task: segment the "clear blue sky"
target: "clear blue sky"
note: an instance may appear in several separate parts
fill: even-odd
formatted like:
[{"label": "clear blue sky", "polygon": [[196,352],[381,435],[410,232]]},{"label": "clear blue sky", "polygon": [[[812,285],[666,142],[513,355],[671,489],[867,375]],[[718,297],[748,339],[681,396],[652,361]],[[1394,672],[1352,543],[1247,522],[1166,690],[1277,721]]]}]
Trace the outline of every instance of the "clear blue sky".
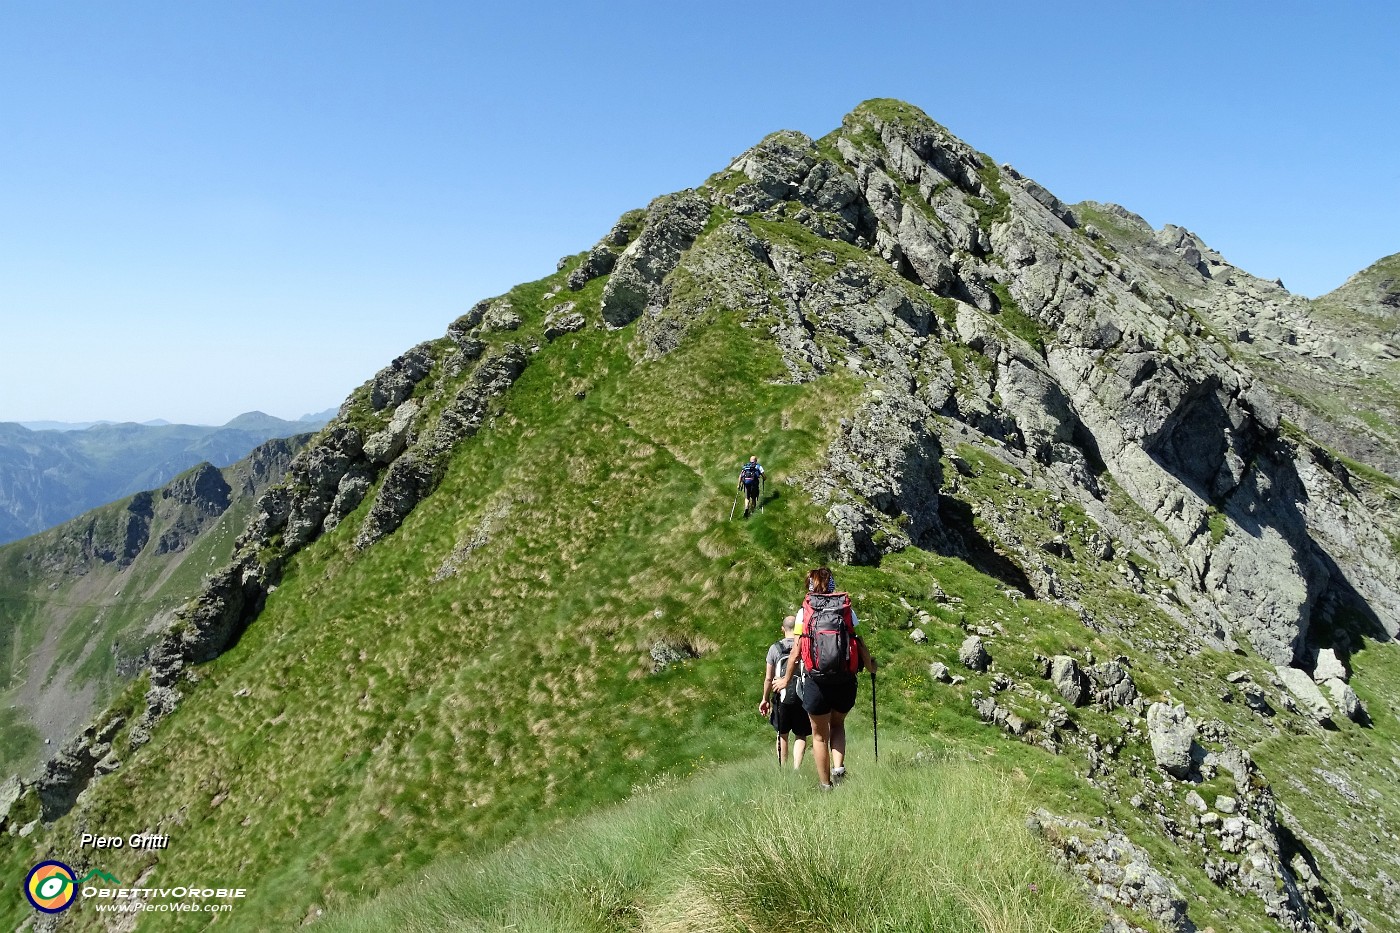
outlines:
[{"label": "clear blue sky", "polygon": [[820,136],[862,99],[884,95],[912,101],[973,145],[1040,181],[1064,200],[1118,201],[1149,219],[1189,226],[1234,263],[1310,296],[1329,290],[1377,258],[1400,250],[1399,16],[1388,3],[664,3],[44,2],[0,1],[0,420],[166,420],[217,423],[251,408],[287,417],[332,406],[404,348],[440,333],[475,300],[552,271],[558,257],[590,246],[622,211],[700,181],[770,131],[790,127]]}]

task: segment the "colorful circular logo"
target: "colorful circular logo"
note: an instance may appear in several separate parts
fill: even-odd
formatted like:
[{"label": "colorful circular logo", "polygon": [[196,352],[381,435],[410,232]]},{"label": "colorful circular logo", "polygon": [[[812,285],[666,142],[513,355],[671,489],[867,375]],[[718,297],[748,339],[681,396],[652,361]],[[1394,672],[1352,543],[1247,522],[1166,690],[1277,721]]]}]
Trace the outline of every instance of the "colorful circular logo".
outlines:
[{"label": "colorful circular logo", "polygon": [[47,913],[58,913],[68,908],[76,898],[77,887],[74,873],[70,867],[60,861],[43,861],[35,866],[26,877],[25,892],[29,901],[37,910]]}]

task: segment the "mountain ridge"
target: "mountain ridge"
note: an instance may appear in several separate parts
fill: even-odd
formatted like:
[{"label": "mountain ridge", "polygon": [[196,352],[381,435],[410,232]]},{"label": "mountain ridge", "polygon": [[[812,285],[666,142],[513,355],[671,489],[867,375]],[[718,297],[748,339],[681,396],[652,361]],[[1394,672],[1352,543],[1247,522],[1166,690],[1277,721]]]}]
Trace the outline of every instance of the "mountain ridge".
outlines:
[{"label": "mountain ridge", "polygon": [[174,613],[197,589],[202,575],[228,559],[235,538],[260,492],[282,475],[296,449],[311,437],[306,434],[265,442],[240,461],[221,470],[206,462],[192,467],[160,489],[144,491],[99,508],[32,537],[0,546],[0,694],[6,708],[2,771],[31,776],[96,711],[107,704],[119,687],[145,668],[147,650]]},{"label": "mountain ridge", "polygon": [[[96,720],[23,799],[29,832],[59,848],[75,820],[134,818],[183,829],[184,841],[145,869],[250,873],[268,892],[234,924],[282,926],[411,878],[414,868],[445,853],[487,851],[700,758],[730,758],[743,725],[733,699],[787,605],[781,583],[811,562],[838,560],[893,692],[880,700],[907,733],[955,755],[986,754],[1052,778],[1037,787],[1064,814],[1037,820],[1071,866],[1094,880],[1114,928],[1381,929],[1400,903],[1383,880],[1394,856],[1359,857],[1356,833],[1370,825],[1394,839],[1400,815],[1381,793],[1397,743],[1394,640],[1400,620],[1395,482],[1378,466],[1357,470],[1295,423],[1276,392],[1283,375],[1253,371],[1247,343],[1221,323],[1286,319],[1295,306],[1281,288],[1231,272],[1182,227],[1140,233],[1077,212],[1008,166],[999,167],[907,104],[879,99],[859,106],[830,137],[774,133],[697,188],[660,197],[546,278],[477,304],[440,338],[409,349],[358,389],[258,506],[230,564],[212,577],[151,654],[150,689]],[[768,461],[775,491],[756,522],[725,522],[736,450]],[[1326,344],[1260,328],[1299,367],[1328,368]],[[119,751],[123,770],[90,786],[83,766]],[[1311,799],[1336,786],[1352,789],[1341,813]],[[1145,895],[1146,860],[1169,876]],[[1340,439],[1366,435],[1365,421],[1336,428]],[[464,606],[490,621],[463,632]],[[1116,832],[1144,848],[1126,862]]]}]

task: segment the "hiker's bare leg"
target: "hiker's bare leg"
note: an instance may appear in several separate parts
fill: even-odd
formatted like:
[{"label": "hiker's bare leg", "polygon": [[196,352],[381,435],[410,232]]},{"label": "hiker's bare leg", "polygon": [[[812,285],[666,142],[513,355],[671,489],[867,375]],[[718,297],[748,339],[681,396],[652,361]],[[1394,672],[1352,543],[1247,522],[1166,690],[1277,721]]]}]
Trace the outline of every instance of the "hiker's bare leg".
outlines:
[{"label": "hiker's bare leg", "polygon": [[832,714],[810,715],[812,727],[812,744],[819,784],[827,785],[831,783],[830,771],[831,767],[830,747],[831,727]]},{"label": "hiker's bare leg", "polygon": [[844,724],[847,714],[833,710],[830,715],[830,722],[831,768],[843,767],[846,747],[846,733]]},{"label": "hiker's bare leg", "polygon": [[792,759],[794,770],[799,770],[803,759],[807,743],[806,739],[801,737],[794,737]]},{"label": "hiker's bare leg", "polygon": [[785,762],[789,760],[789,750],[790,748],[787,734],[781,734],[777,736],[777,752],[780,763]]}]

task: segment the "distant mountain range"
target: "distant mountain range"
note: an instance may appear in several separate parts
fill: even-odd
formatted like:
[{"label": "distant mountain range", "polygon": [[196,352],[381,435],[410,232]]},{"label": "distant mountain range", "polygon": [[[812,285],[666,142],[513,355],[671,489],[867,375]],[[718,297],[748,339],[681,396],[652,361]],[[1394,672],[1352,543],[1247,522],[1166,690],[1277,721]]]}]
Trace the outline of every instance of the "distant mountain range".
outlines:
[{"label": "distant mountain range", "polygon": [[98,506],[142,490],[160,487],[190,467],[207,461],[221,468],[235,463],[264,441],[317,430],[335,410],[288,421],[255,411],[241,414],[220,427],[158,423],[81,423],[45,429],[19,423],[0,422],[0,544],[41,532]]},{"label": "distant mountain range", "polygon": [[[92,421],[69,422],[61,421],[21,421],[15,423],[32,431],[80,431],[96,426],[124,423],[104,420]],[[317,425],[323,425],[337,414],[338,409],[333,407],[320,412],[304,414],[297,419],[295,423],[313,422]],[[152,427],[168,426],[173,423],[165,419],[158,418],[138,423],[143,426]],[[236,417],[229,425],[240,419],[255,416],[262,418],[269,417],[260,412],[252,412]]]}]

